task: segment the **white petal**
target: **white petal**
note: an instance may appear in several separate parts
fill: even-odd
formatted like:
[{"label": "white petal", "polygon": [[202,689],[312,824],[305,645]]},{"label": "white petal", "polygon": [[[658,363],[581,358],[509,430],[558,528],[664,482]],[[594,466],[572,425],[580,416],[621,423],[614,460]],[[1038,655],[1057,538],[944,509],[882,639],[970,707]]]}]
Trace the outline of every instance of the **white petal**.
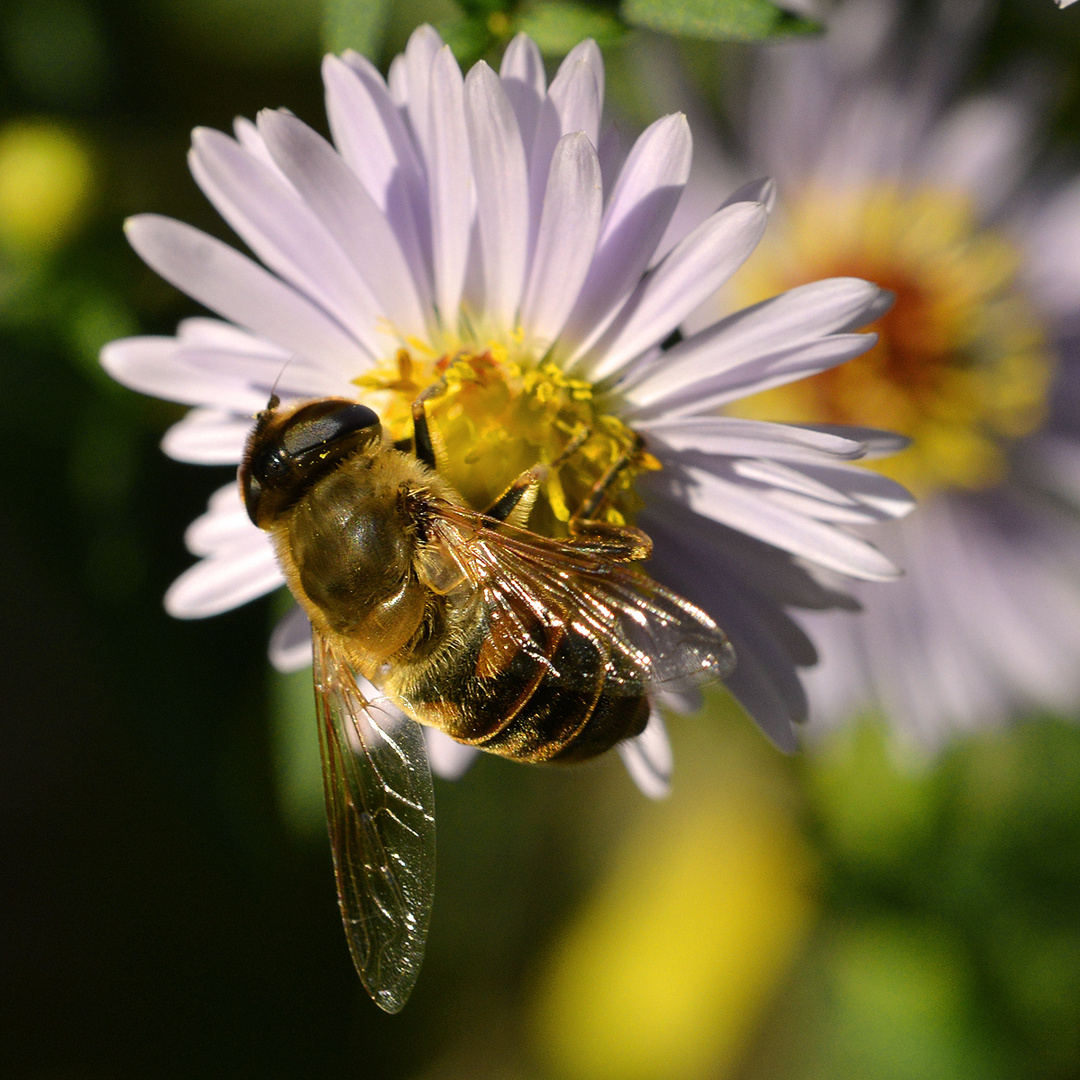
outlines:
[{"label": "white petal", "polygon": [[185,361],[184,351],[173,337],[132,337],[111,342],[102,349],[100,359],[103,367],[114,379],[137,391],[183,404],[216,406],[243,413],[250,411],[253,415],[265,403],[266,395],[255,392],[247,385],[230,379],[216,378]]},{"label": "white petal", "polygon": [[685,117],[678,113],[655,122],[635,142],[604,214],[596,254],[578,300],[559,339],[558,357],[567,365],[596,337],[640,280],[676,206],[689,173],[691,154],[691,136]]},{"label": "white petal", "polygon": [[1024,238],[1025,264],[1023,271],[1026,282],[1039,302],[1057,317],[1074,318],[1080,306],[1080,178],[1064,187],[1041,205]]},{"label": "white petal", "polygon": [[673,757],[662,715],[656,704],[652,703],[648,722],[645,728],[639,735],[618,743],[618,751],[630,776],[645,795],[654,799],[666,798],[670,793]]},{"label": "white petal", "polygon": [[477,216],[483,263],[483,287],[486,313],[498,328],[507,331],[515,330],[517,311],[523,288],[529,227],[528,180],[524,148],[513,109],[499,78],[486,63],[480,61],[473,67],[465,81],[465,109],[477,194]]},{"label": "white petal", "polygon": [[795,345],[847,331],[863,324],[883,293],[876,285],[854,278],[832,278],[804,285],[729,315],[664,352],[654,367],[628,376],[619,388],[639,408],[660,400],[673,400],[682,387],[695,387],[704,380],[712,382],[729,371],[762,358],[786,353]]},{"label": "white petal", "polygon": [[775,207],[777,195],[776,182],[770,177],[762,177],[749,182],[737,189],[720,203],[719,209],[745,202],[760,203],[768,214],[772,213]]},{"label": "white petal", "polygon": [[391,60],[387,73],[387,84],[392,102],[404,112],[407,107],[408,99],[408,78],[404,54],[398,54]]},{"label": "white petal", "polygon": [[200,556],[208,556],[244,541],[253,542],[259,537],[259,530],[251,522],[244,507],[237,483],[233,482],[217,489],[209,499],[207,511],[190,524],[185,532],[185,544],[191,553]]},{"label": "white petal", "polygon": [[565,135],[557,146],[552,160],[528,283],[521,308],[521,324],[538,355],[542,355],[557,336],[576,300],[591,263],[599,231],[602,209],[602,194],[597,154],[585,135],[579,132]]},{"label": "white petal", "polygon": [[529,36],[519,32],[506,48],[500,66],[500,74],[506,94],[514,110],[524,146],[531,147],[539,110],[546,93],[546,77],[542,58],[539,49]]},{"label": "white petal", "polygon": [[287,112],[266,110],[259,115],[259,123],[270,150],[279,165],[370,287],[385,323],[397,337],[425,336],[428,329],[424,313],[431,300],[420,294],[408,264],[392,228],[361,183],[339,155],[317,133]]},{"label": "white petal", "polygon": [[255,124],[243,117],[238,117],[234,120],[233,128],[236,139],[244,149],[277,175],[284,182],[288,183],[287,179],[276,164]]},{"label": "white petal", "polygon": [[356,53],[346,53],[344,62],[332,56],[325,59],[323,67],[328,118],[336,147],[391,224],[408,261],[413,279],[422,284],[422,296],[430,295],[430,221],[427,203],[427,184],[425,168],[405,122],[375,67]]},{"label": "white petal", "polygon": [[278,672],[289,673],[301,670],[312,664],[312,634],[310,622],[301,608],[294,604],[278,622],[272,632],[267,652],[272,665]]},{"label": "white petal", "polygon": [[429,170],[435,166],[432,140],[434,117],[432,111],[432,85],[437,58],[445,47],[440,36],[430,25],[424,24],[413,31],[407,44],[400,70],[403,76],[405,95],[401,101],[417,141],[422,148]]},{"label": "white petal", "polygon": [[697,450],[709,454],[746,457],[762,457],[798,461],[821,461],[826,457],[853,459],[863,457],[866,445],[854,439],[813,429],[771,422],[719,416],[663,418],[636,424],[635,429],[661,441],[674,450]]},{"label": "white petal", "polygon": [[911,438],[884,430],[848,425],[836,425],[820,424],[812,426],[814,430],[862,443],[865,448],[865,454],[862,460],[873,460],[892,455],[910,446]]},{"label": "white petal", "polygon": [[378,330],[381,312],[368,286],[294,188],[283,183],[277,175],[223,133],[207,129],[195,129],[190,160],[191,170],[200,187],[225,219],[267,266],[304,293],[346,327],[374,356],[387,348]]},{"label": "white petal", "polygon": [[815,478],[835,491],[842,492],[845,497],[870,509],[883,518],[897,518],[906,516],[916,505],[914,497],[900,484],[886,476],[867,468],[836,462],[827,462],[819,464],[810,463],[802,467],[804,474]]},{"label": "white petal", "polygon": [[[728,403],[832,368],[866,352],[877,340],[876,334],[841,334],[779,348],[774,352],[750,360],[740,359],[733,369],[723,371],[724,349],[703,350],[698,359],[704,360],[710,354],[717,357],[718,372],[709,374],[705,363],[697,370],[698,378],[673,387],[662,397],[657,395],[645,407],[636,407],[637,387],[626,395],[632,403],[622,410],[626,417],[665,415],[669,417],[710,413]],[[650,391],[656,394],[657,382],[650,377]],[[722,345],[722,339],[715,339],[714,346]]]},{"label": "white petal", "polygon": [[166,433],[161,444],[164,452],[175,460],[208,465],[239,463],[252,425],[250,419],[237,417],[233,414],[216,409],[193,409],[178,423],[173,425]]},{"label": "white petal", "polygon": [[868,580],[892,580],[901,573],[893,564],[865,540],[772,503],[745,485],[728,480],[692,466],[686,470],[691,481],[684,494],[686,503],[698,513],[791,553],[847,575]]},{"label": "white petal", "polygon": [[437,54],[431,75],[429,183],[436,306],[444,329],[452,334],[457,331],[472,226],[473,190],[471,161],[465,120],[463,78],[449,47],[445,47]]},{"label": "white petal", "polygon": [[165,596],[165,609],[176,618],[202,618],[222,613],[265,594],[285,583],[266,534],[252,527],[254,535],[216,553],[213,557],[204,559],[185,572],[172,584]]},{"label": "white petal", "polygon": [[722,286],[753,251],[764,232],[768,214],[760,203],[738,203],[720,210],[683,240],[645,277],[599,342],[582,357],[578,364],[596,381],[614,374],[649,347],[663,341],[687,315]]},{"label": "white petal", "polygon": [[126,233],[134,249],[157,273],[212,310],[288,350],[355,375],[371,366],[371,355],[345,333],[343,329],[299,293],[226,244],[183,223],[155,215],[141,215],[127,220]]},{"label": "white petal", "polygon": [[[277,386],[283,399],[324,396],[352,390],[347,380],[335,379],[331,372],[315,368],[308,361],[290,360],[289,354],[235,328],[213,320],[184,320],[176,338],[136,337],[111,342],[102,349],[101,364],[115,379],[137,390],[185,404],[203,405],[249,417],[265,407],[271,388]],[[197,322],[233,331],[231,337],[216,330],[213,334],[191,332]]]},{"label": "white petal", "polygon": [[[656,543],[651,571],[658,579],[707,611],[729,635],[735,651],[736,667],[724,683],[772,741],[790,753],[798,744],[792,727],[806,716],[806,699],[795,670],[796,663],[813,662],[813,650],[781,612],[777,601],[760,592],[761,587],[788,581],[796,570],[789,555],[713,524],[689,511],[684,503],[674,503],[662,497],[654,500],[640,522]],[[750,547],[760,558],[745,571],[734,546]]]},{"label": "white petal", "polygon": [[1010,194],[1031,156],[1030,149],[1035,123],[1030,102],[987,96],[982,96],[953,107],[933,131],[921,151],[920,171],[924,182],[936,187],[964,192],[974,197],[981,213],[989,214],[999,207]]},{"label": "white petal", "polygon": [[430,766],[434,774],[445,780],[452,781],[460,779],[475,760],[480,751],[475,747],[460,743],[437,729],[424,726],[423,730]]},{"label": "white petal", "polygon": [[620,130],[613,123],[605,126],[600,137],[600,142],[596,149],[600,165],[603,189],[609,197],[614,192],[620,174],[626,163],[630,147],[625,141]]},{"label": "white petal", "polygon": [[850,505],[855,501],[808,474],[810,470],[793,468],[778,461],[763,459],[743,459],[726,463],[732,474],[771,487],[799,493],[809,499],[834,504],[839,506]]},{"label": "white petal", "polygon": [[561,63],[548,91],[548,100],[554,104],[560,120],[559,136],[576,131],[583,131],[595,147],[599,142],[600,123],[603,107],[605,79],[602,55],[594,40],[586,39],[575,46]]}]

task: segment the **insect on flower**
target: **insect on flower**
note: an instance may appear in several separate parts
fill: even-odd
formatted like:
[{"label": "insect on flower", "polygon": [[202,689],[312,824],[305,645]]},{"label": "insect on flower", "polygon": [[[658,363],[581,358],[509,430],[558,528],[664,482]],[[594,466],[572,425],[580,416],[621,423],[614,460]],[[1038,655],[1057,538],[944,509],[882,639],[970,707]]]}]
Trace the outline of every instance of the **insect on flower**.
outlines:
[{"label": "insect on flower", "polygon": [[357,965],[382,1007],[400,1009],[416,977],[431,901],[432,839],[430,771],[453,776],[480,746],[522,760],[574,760],[614,745],[636,783],[651,797],[667,793],[672,761],[659,702],[681,697],[661,692],[730,672],[732,649],[740,660],[726,687],[779,746],[793,750],[807,709],[796,669],[814,661],[814,647],[790,617],[789,607],[829,608],[844,598],[816,572],[885,581],[899,570],[849,526],[903,515],[912,504],[897,485],[854,464],[892,438],[859,426],[816,429],[722,416],[727,402],[839,365],[873,345],[873,336],[855,332],[889,302],[877,285],[851,278],[810,283],[672,342],[673,331],[736,272],[762,237],[774,198],[769,181],[747,184],[669,251],[660,244],[690,174],[691,134],[684,115],[661,117],[637,137],[624,159],[602,132],[603,60],[594,41],[575,46],[549,83],[537,45],[522,34],[509,44],[497,73],[481,61],[465,75],[432,27],[419,27],[386,78],[356,53],[323,61],[332,145],[290,112],[270,109],[226,133],[197,129],[190,159],[193,177],[260,262],[181,222],[149,213],[128,220],[128,239],[151,267],[218,316],[185,318],[174,337],[140,336],[110,343],[101,354],[106,370],[131,387],[195,406],[165,437],[164,450],[181,461],[241,465],[242,484],[220,489],[185,538],[199,560],[169,588],[165,608],[183,619],[219,614],[288,583],[299,603],[278,622],[269,653],[279,670],[298,670],[315,652],[331,823],[343,910]]},{"label": "insect on flower", "polygon": [[[656,683],[680,689],[731,672],[735,656],[724,634],[704,612],[653,581],[632,565],[650,554],[650,539],[636,528],[611,526],[593,517],[628,458],[614,462],[570,521],[570,540],[549,539],[521,527],[548,467],[529,468],[481,514],[471,509],[439,474],[423,400],[442,388],[437,382],[413,405],[414,431],[411,449],[387,442],[375,411],[349,399],[326,398],[283,410],[275,396],[256,421],[238,475],[250,520],[270,534],[291,591],[311,619],[326,801],[341,910],[355,965],[374,1000],[391,1013],[401,1009],[419,973],[431,904],[434,869],[433,790],[419,722],[441,729],[455,740],[512,758],[534,762],[584,760],[644,731],[651,710],[645,690]],[[364,690],[370,684],[397,708],[387,713]],[[562,451],[572,457],[589,434],[585,430]]]}]

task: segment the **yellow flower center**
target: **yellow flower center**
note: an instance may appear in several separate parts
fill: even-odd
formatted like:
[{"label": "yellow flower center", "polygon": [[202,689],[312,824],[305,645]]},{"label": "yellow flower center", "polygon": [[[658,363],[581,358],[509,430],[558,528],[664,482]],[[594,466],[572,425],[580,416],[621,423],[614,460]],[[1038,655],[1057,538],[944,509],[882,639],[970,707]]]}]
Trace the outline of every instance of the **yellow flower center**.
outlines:
[{"label": "yellow flower center", "polygon": [[625,462],[609,486],[596,516],[614,525],[628,524],[641,505],[632,483],[642,471],[660,468],[658,461],[640,448],[635,434],[615,416],[604,410],[590,383],[569,376],[553,363],[534,360],[525,349],[494,343],[439,352],[415,342],[355,381],[367,403],[378,411],[391,441],[410,440],[412,433],[411,405],[421,392],[441,379],[444,390],[428,399],[426,407],[441,475],[477,510],[492,504],[520,474],[537,464],[556,465],[541,486],[529,520],[530,529],[556,538],[568,536],[567,522],[611,468]]},{"label": "yellow flower center", "polygon": [[732,414],[796,423],[852,424],[885,428],[910,436],[913,445],[894,457],[871,463],[922,496],[949,486],[976,489],[1000,482],[1007,470],[1008,443],[1031,432],[1042,423],[1053,360],[1036,314],[1016,285],[1018,253],[1004,237],[988,229],[979,230],[970,203],[955,193],[929,189],[908,191],[882,186],[841,192],[812,191],[795,203],[769,233],[733,285],[738,305],[760,301],[788,288],[824,277],[853,276],[870,280],[897,294],[892,309],[869,328],[879,333],[879,342],[865,355],[822,374],[745,399],[729,410]]}]

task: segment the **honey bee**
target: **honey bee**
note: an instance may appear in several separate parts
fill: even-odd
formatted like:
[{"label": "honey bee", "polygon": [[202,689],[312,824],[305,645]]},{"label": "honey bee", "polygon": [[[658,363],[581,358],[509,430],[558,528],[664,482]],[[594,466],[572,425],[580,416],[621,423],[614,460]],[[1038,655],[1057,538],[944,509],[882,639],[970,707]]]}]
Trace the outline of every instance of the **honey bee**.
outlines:
[{"label": "honey bee", "polygon": [[570,538],[560,541],[527,530],[526,518],[544,475],[577,449],[573,439],[556,463],[529,469],[483,512],[470,508],[439,474],[425,404],[438,384],[414,402],[412,445],[390,443],[374,410],[352,400],[330,397],[283,408],[275,395],[257,418],[237,476],[250,520],[269,533],[290,590],[312,621],[314,673],[326,802],[340,907],[353,960],[368,992],[386,1012],[400,1011],[418,976],[433,897],[434,865],[433,788],[420,724],[431,725],[463,743],[526,762],[568,762],[590,758],[643,731],[649,717],[649,687],[679,688],[729,674],[735,661],[727,637],[704,612],[650,579],[634,565],[651,553],[651,541],[638,529],[608,525],[594,516],[628,457],[614,462],[570,521]]}]

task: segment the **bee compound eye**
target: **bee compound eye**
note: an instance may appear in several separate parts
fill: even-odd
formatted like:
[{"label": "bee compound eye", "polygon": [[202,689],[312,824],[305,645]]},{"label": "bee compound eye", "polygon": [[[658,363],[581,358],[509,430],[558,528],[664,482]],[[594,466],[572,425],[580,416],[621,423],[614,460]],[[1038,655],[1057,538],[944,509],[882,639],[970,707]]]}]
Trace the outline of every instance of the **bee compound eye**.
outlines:
[{"label": "bee compound eye", "polygon": [[321,451],[345,440],[356,441],[354,437],[365,432],[371,432],[373,438],[382,431],[377,413],[360,403],[337,400],[331,400],[313,403],[298,410],[282,437],[282,449],[291,457],[298,458],[316,451]]}]

